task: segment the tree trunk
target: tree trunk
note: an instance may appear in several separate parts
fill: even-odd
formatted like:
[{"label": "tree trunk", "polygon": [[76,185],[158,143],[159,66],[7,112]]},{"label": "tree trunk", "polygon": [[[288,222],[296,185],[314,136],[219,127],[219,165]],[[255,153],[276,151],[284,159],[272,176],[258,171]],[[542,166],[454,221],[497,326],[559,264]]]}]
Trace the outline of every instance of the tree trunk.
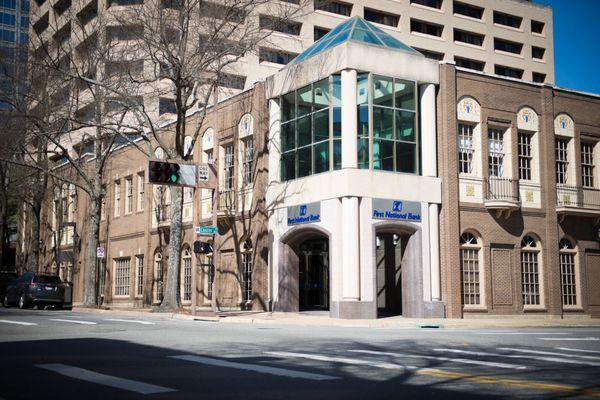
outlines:
[{"label": "tree trunk", "polygon": [[100,211],[102,199],[102,193],[100,176],[94,179],[94,187],[95,185],[94,195],[90,195],[90,204],[86,221],[87,228],[86,235],[87,247],[84,262],[84,291],[83,306],[93,306],[97,305],[97,248],[99,244],[100,220]]},{"label": "tree trunk", "polygon": [[181,254],[182,232],[182,196],[183,188],[173,186],[171,189],[171,197],[170,201],[171,213],[169,251],[169,256],[164,295],[160,308],[161,311],[173,311],[181,307],[180,296],[180,272]]}]

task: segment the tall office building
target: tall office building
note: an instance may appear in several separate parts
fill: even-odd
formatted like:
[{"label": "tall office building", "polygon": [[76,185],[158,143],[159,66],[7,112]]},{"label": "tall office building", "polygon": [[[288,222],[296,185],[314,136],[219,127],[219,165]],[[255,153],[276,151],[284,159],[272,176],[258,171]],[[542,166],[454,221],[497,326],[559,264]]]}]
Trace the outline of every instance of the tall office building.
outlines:
[{"label": "tall office building", "polygon": [[[6,109],[10,108],[10,103],[18,91],[18,82],[24,70],[27,52],[29,21],[29,0],[0,0],[0,109]],[[2,99],[5,95],[8,99]]]}]

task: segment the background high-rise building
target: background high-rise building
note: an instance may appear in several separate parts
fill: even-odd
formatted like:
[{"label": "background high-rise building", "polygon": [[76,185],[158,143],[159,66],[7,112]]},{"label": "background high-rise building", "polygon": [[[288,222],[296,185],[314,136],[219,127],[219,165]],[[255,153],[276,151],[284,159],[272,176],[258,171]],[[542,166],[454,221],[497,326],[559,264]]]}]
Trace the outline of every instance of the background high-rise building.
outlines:
[{"label": "background high-rise building", "polygon": [[19,86],[17,83],[21,77],[20,71],[24,71],[28,42],[29,16],[29,0],[0,0],[0,109],[6,109],[11,107],[10,103],[16,94]]}]

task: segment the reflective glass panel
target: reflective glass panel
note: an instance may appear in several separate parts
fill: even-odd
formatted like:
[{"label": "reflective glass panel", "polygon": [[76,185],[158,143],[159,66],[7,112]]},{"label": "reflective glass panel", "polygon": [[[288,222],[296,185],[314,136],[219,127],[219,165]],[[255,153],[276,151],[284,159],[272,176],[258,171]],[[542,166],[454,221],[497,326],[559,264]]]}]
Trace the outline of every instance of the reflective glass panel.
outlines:
[{"label": "reflective glass panel", "polygon": [[314,142],[317,142],[329,139],[329,109],[328,109],[313,113],[314,123]]},{"label": "reflective glass panel", "polygon": [[383,138],[392,139],[394,135],[393,128],[394,110],[392,109],[377,107],[373,107],[373,136]]},{"label": "reflective glass panel", "polygon": [[325,141],[317,144],[314,147],[314,161],[315,159],[314,172],[315,174],[329,170],[329,142]]},{"label": "reflective glass panel", "polygon": [[288,121],[289,120],[295,118],[295,94],[296,93],[292,92],[282,96],[281,100],[282,122]]},{"label": "reflective glass panel", "polygon": [[357,115],[358,121],[358,136],[369,136],[369,132],[368,117],[369,113],[368,110],[368,106],[364,105],[366,106],[359,106]]},{"label": "reflective glass panel", "polygon": [[393,83],[391,78],[387,78],[374,76],[373,79],[373,105],[379,105],[389,107],[393,107]]},{"label": "reflective glass panel", "polygon": [[386,140],[374,140],[373,145],[373,165],[374,169],[378,169],[390,171],[394,171],[394,141]]},{"label": "reflective glass panel", "polygon": [[281,150],[286,151],[290,150],[296,147],[295,144],[295,122],[293,121],[281,125]]},{"label": "reflective glass panel", "polygon": [[305,116],[297,120],[298,140],[298,148],[312,143],[311,126],[311,116]]},{"label": "reflective glass panel", "polygon": [[332,78],[332,106],[336,107],[340,107],[341,105],[341,76],[339,75],[333,75]]},{"label": "reflective glass panel", "polygon": [[295,151],[290,151],[292,152],[282,153],[281,174],[281,180],[286,181],[295,178],[295,155],[296,155]]},{"label": "reflective glass panel", "polygon": [[369,140],[370,139],[366,138],[358,139],[358,167],[362,169],[369,169]]},{"label": "reflective glass panel", "polygon": [[337,107],[333,108],[333,137],[341,137],[341,109],[340,107]]},{"label": "reflective glass panel", "polygon": [[334,170],[338,170],[341,169],[341,139],[334,139],[333,142],[333,164]]},{"label": "reflective glass panel", "polygon": [[367,104],[368,102],[368,74],[359,74],[357,78],[357,104]]},{"label": "reflective glass panel", "polygon": [[411,143],[396,142],[396,155],[397,171],[399,172],[416,173],[416,145]]},{"label": "reflective glass panel", "polygon": [[403,111],[395,110],[396,122],[396,139],[398,140],[415,142],[415,113]]},{"label": "reflective glass panel", "polygon": [[312,170],[311,156],[312,146],[308,146],[303,148],[298,149],[298,178],[310,175]]},{"label": "reflective glass panel", "polygon": [[305,87],[298,90],[298,94],[297,98],[298,102],[297,113],[298,111],[298,118],[309,113],[312,111],[312,89],[310,85]]},{"label": "reflective glass panel", "polygon": [[325,79],[317,82],[313,85],[313,95],[315,110],[320,110],[320,109],[328,107],[330,102],[329,89],[329,79]]},{"label": "reflective glass panel", "polygon": [[415,110],[415,96],[414,83],[410,81],[396,80],[395,83],[395,108],[401,108],[411,110]]}]

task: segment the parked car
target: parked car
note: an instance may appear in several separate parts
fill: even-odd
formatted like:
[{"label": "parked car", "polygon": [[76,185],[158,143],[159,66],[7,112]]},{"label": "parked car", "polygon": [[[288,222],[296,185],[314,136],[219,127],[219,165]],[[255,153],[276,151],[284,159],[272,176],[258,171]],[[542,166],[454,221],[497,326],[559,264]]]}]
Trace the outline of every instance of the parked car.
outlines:
[{"label": "parked car", "polygon": [[15,304],[21,309],[30,307],[36,305],[41,308],[47,305],[53,305],[59,308],[62,308],[64,301],[65,288],[60,279],[57,275],[42,274],[29,272],[22,274],[16,281],[8,286],[4,299],[4,306],[8,307]]},{"label": "parked car", "polygon": [[4,299],[6,294],[6,290],[9,285],[14,281],[16,280],[17,276],[16,272],[0,271],[0,303],[1,301],[3,305],[4,303]]}]

